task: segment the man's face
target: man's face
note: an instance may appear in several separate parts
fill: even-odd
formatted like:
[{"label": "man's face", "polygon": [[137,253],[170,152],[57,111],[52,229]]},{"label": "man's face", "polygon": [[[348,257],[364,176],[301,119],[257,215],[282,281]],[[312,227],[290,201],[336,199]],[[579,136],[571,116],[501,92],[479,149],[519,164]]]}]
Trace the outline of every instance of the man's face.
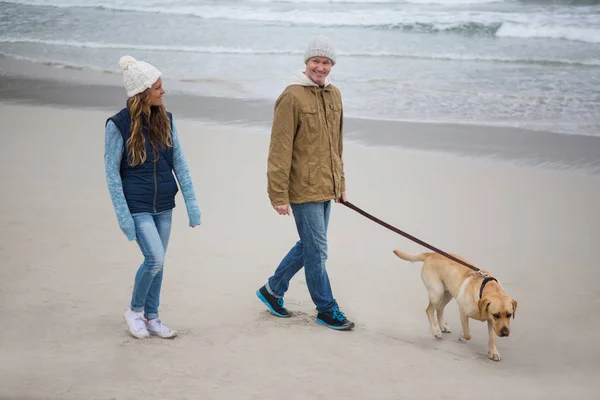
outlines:
[{"label": "man's face", "polygon": [[328,58],[324,57],[313,57],[307,61],[306,66],[305,75],[309,77],[312,81],[321,86],[323,86],[325,82],[326,77],[328,76],[333,65],[332,61]]}]

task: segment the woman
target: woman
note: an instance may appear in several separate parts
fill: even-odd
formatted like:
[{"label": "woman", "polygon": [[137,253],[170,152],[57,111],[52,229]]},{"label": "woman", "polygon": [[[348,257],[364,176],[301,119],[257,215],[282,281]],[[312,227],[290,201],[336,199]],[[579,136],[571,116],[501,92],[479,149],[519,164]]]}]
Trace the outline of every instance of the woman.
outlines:
[{"label": "woman", "polygon": [[108,187],[120,227],[129,240],[136,240],[145,259],[135,275],[131,304],[125,314],[125,320],[132,335],[137,338],[146,338],[153,335],[163,338],[173,338],[177,332],[165,326],[158,317],[158,312],[163,272],[163,265],[171,228],[172,210],[175,206],[175,198],[178,188],[173,172],[174,171],[182,191],[191,227],[200,225],[201,219],[189,170],[178,139],[178,134],[171,114],[165,110],[162,97],[165,93],[160,77],[162,73],[151,65],[126,55],[118,61],[123,70],[124,85],[127,92],[127,107],[107,120],[105,135],[105,164]]}]

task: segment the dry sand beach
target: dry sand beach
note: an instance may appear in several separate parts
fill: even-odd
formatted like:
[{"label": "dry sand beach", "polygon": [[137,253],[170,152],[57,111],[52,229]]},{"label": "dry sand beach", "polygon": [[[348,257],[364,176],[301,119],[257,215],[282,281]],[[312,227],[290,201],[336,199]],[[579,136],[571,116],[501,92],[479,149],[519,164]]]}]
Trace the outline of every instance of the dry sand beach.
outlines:
[{"label": "dry sand beach", "polygon": [[444,250],[454,252],[491,271],[519,303],[510,337],[497,340],[503,359],[499,364],[487,359],[487,327],[472,320],[473,340],[465,345],[458,343],[459,319],[454,301],[447,307],[447,319],[454,332],[437,341],[431,336],[425,313],[427,298],[418,267],[394,257],[393,248],[417,253],[425,249],[377,225],[339,204],[331,212],[329,272],[336,298],[357,327],[353,332],[335,332],[314,323],[315,312],[301,273],[295,277],[285,300],[295,317],[283,320],[272,317],[254,295],[297,237],[292,218],[277,216],[268,203],[265,174],[269,135],[264,127],[196,120],[180,101],[166,104],[175,113],[203,215],[203,226],[190,230],[180,194],[165,270],[161,316],[181,334],[174,340],[136,340],[129,336],[122,318],[140,259],[138,248],[120,233],[105,184],[103,164],[103,123],[122,103],[94,104],[110,90],[102,86],[81,88],[84,108],[61,103],[61,83],[44,81],[26,90],[22,81],[4,74],[0,94],[0,177],[2,184],[0,214],[0,399],[538,399],[595,399],[600,395],[599,294],[600,276],[596,246],[600,241],[600,180],[597,175],[413,149],[345,144],[345,160],[349,200],[384,220]]}]

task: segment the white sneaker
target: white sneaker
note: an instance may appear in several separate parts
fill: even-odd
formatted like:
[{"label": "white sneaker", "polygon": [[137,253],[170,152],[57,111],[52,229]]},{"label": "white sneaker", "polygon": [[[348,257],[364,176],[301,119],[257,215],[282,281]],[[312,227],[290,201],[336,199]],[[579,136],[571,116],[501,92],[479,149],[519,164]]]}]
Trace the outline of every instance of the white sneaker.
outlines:
[{"label": "white sneaker", "polygon": [[125,314],[124,317],[129,329],[129,333],[136,338],[141,339],[147,338],[150,336],[145,324],[146,320],[144,316],[143,312],[135,312],[130,309],[128,309]]},{"label": "white sneaker", "polygon": [[147,330],[149,334],[163,338],[172,338],[177,336],[177,332],[165,326],[160,319],[156,318],[145,322]]}]

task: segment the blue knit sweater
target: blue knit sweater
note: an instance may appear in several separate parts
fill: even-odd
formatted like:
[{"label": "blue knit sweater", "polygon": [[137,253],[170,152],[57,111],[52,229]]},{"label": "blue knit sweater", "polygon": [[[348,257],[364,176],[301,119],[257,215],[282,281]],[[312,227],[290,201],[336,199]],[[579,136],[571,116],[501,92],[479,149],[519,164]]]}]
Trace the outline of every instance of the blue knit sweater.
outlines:
[{"label": "blue knit sweater", "polygon": [[[124,145],[122,136],[117,127],[111,120],[106,126],[105,135],[105,151],[104,155],[106,178],[110,195],[117,217],[120,228],[129,240],[136,240],[136,235],[134,222],[126,201],[123,190],[123,186],[120,174],[120,168],[121,160],[124,154]],[[173,129],[172,133],[173,145],[173,168],[186,204],[189,221],[189,225],[193,227],[201,224],[201,214],[197,204],[196,198],[190,172],[182,149],[179,141],[177,128],[173,119]]]}]

